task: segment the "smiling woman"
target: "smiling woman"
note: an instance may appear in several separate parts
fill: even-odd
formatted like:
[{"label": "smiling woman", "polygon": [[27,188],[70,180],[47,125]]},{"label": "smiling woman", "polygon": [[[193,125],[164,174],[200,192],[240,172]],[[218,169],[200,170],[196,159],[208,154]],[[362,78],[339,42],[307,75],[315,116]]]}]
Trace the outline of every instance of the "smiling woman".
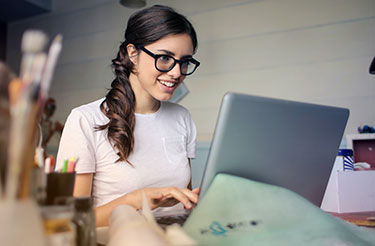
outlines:
[{"label": "smiling woman", "polygon": [[[193,59],[192,56],[193,50],[190,36],[186,34],[175,34],[173,35],[169,35],[153,43],[141,48],[142,51],[149,51],[147,52],[139,52],[133,45],[128,45],[128,52],[131,56],[131,61],[135,66],[136,72],[130,74],[129,79],[134,91],[139,90],[137,94],[141,94],[146,97],[152,96],[151,100],[166,101],[172,97],[175,90],[182,82],[186,75],[186,64],[192,64]],[[149,113],[146,109],[139,108],[140,112]],[[184,60],[179,60],[168,54],[172,54],[176,57],[181,58]],[[150,50],[159,53],[155,56]],[[183,66],[175,66],[177,62]],[[145,102],[149,100],[149,98],[144,98]],[[154,105],[159,105],[156,101]],[[151,52],[154,56],[150,56]]]},{"label": "smiling woman", "polygon": [[115,207],[121,204],[127,204],[141,210],[142,193],[145,193],[151,208],[172,207],[176,210],[180,201],[185,208],[191,209],[198,200],[199,188],[191,190],[190,158],[195,158],[196,127],[187,109],[179,105],[168,102],[185,77],[193,73],[200,64],[193,57],[197,47],[197,38],[194,28],[184,16],[165,6],[157,5],[138,11],[129,18],[125,34],[125,39],[121,44],[116,58],[111,61],[116,78],[111,82],[111,88],[105,98],[73,109],[66,122],[59,148],[57,159],[57,168],[61,170],[63,161],[71,156],[79,158],[76,168],[77,175],[74,191],[75,196],[92,196],[96,210],[96,226],[107,225],[109,215]]}]

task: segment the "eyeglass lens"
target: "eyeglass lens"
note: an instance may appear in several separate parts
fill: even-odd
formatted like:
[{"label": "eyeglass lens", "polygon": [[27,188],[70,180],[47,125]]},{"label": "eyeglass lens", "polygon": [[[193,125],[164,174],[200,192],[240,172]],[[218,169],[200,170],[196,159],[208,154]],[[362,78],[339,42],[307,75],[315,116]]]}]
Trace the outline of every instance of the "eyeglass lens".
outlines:
[{"label": "eyeglass lens", "polygon": [[[163,56],[158,57],[156,61],[156,68],[162,71],[170,71],[175,66],[177,62],[171,56],[165,55],[161,55]],[[189,60],[184,60],[186,61],[181,61],[180,65],[181,73],[182,75],[190,74],[195,71],[196,64],[193,63]]]}]

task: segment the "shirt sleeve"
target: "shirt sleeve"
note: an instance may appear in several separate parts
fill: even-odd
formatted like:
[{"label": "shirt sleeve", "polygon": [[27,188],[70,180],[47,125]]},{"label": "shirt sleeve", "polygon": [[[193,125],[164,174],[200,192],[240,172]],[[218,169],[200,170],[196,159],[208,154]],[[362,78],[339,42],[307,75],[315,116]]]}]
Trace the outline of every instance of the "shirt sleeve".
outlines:
[{"label": "shirt sleeve", "polygon": [[188,135],[187,144],[187,157],[190,158],[195,158],[196,156],[196,139],[197,133],[196,126],[189,112],[188,111],[187,126]]},{"label": "shirt sleeve", "polygon": [[76,173],[91,173],[95,172],[96,160],[95,162],[94,133],[95,129],[91,123],[88,120],[83,113],[78,110],[72,110],[66,121],[60,142],[57,156],[56,161],[56,166],[55,170],[61,170],[63,167],[64,160],[74,157],[78,160],[75,168]]}]

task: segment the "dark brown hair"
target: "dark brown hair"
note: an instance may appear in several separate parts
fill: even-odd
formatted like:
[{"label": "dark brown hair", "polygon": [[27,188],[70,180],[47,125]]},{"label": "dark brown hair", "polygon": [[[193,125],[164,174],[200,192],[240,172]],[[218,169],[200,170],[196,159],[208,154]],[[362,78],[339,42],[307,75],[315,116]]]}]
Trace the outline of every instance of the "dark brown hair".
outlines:
[{"label": "dark brown hair", "polygon": [[191,37],[194,50],[195,51],[197,47],[197,40],[196,33],[192,25],[186,18],[169,7],[160,5],[153,5],[155,6],[143,9],[135,13],[129,18],[125,34],[125,39],[121,44],[116,58],[112,60],[112,67],[115,74],[115,79],[111,82],[111,87],[100,107],[102,112],[109,118],[109,123],[97,127],[98,131],[107,129],[107,136],[112,145],[118,151],[119,159],[116,161],[128,161],[128,158],[134,147],[134,137],[133,133],[135,125],[135,96],[129,81],[129,76],[133,68],[133,64],[130,60],[127,51],[127,44],[133,44],[136,48],[150,44],[159,40],[168,35],[186,33]]}]

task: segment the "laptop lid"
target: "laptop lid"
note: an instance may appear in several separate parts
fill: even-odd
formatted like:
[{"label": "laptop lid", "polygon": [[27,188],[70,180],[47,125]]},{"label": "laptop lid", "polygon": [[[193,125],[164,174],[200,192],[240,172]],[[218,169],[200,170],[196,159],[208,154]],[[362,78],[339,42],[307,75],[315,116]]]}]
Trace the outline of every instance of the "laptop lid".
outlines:
[{"label": "laptop lid", "polygon": [[244,177],[253,180],[283,187],[298,193],[316,205],[320,206],[349,115],[348,109],[284,100],[234,93],[227,93],[223,98],[208,158],[202,179],[201,188],[201,197],[205,193],[217,173],[224,173]]}]

